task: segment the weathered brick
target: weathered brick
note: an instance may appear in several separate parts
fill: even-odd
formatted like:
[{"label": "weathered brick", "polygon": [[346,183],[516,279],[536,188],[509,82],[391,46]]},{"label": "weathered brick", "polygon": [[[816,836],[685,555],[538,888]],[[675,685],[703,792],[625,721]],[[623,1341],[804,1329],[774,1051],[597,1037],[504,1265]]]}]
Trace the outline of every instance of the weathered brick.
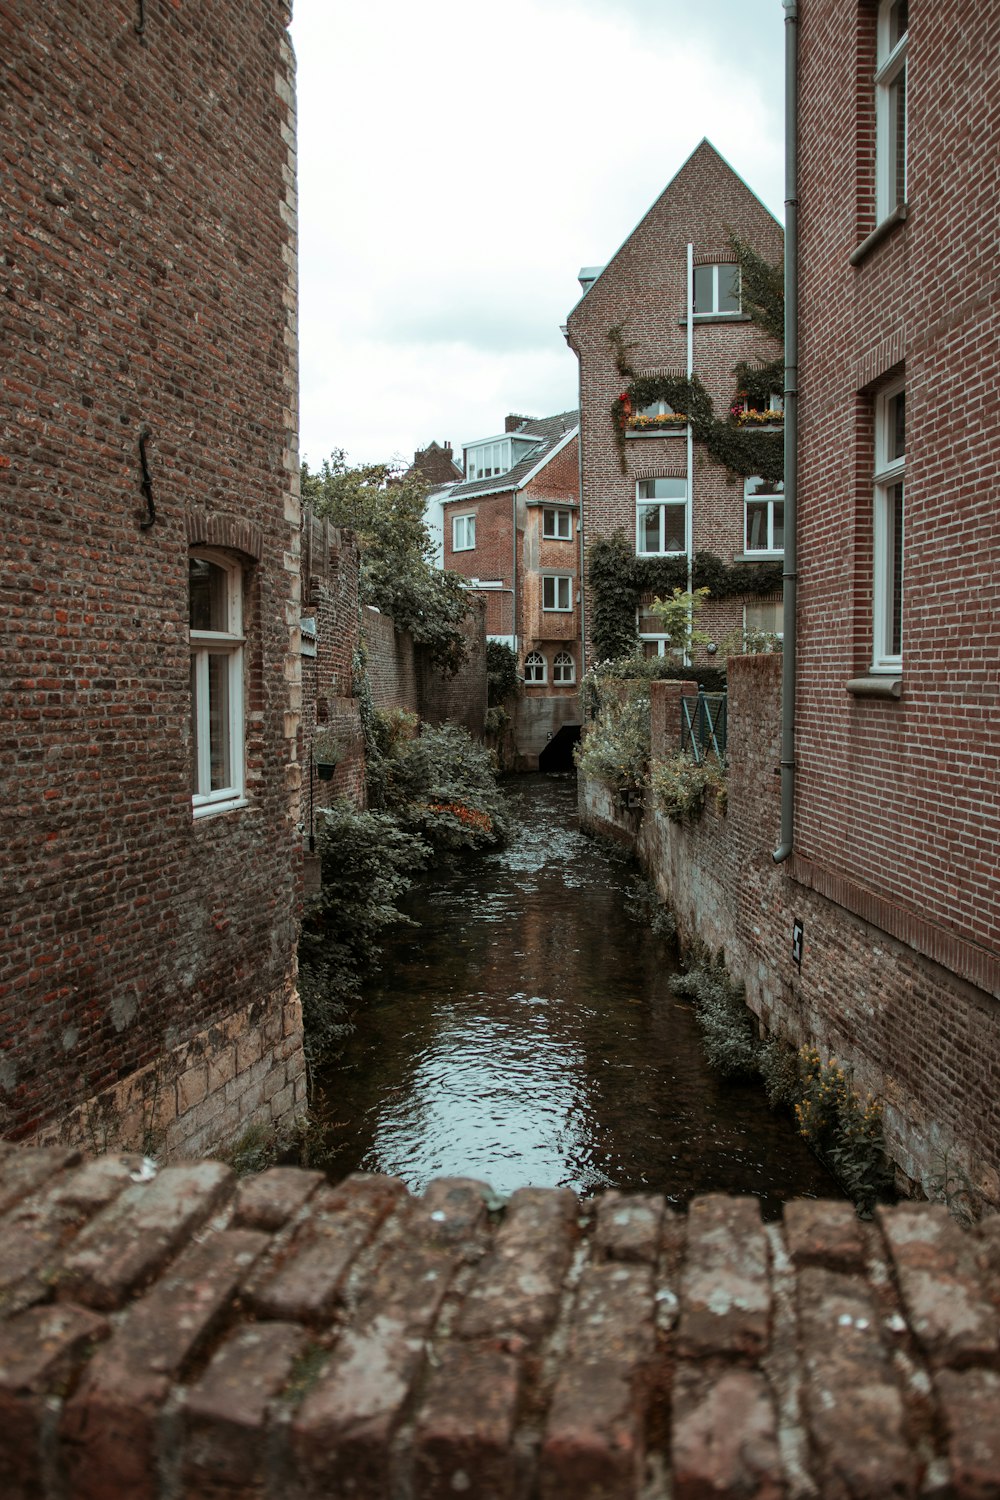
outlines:
[{"label": "weathered brick", "polygon": [[184,1251],[168,1274],[130,1308],[111,1340],[90,1363],[82,1381],[64,1409],[61,1425],[63,1449],[75,1496],[82,1500],[107,1500],[108,1495],[128,1495],[131,1500],[152,1500],[157,1491],[156,1416],[186,1362],[196,1353],[234,1297],[249,1268],[268,1246],[268,1236],[246,1230],[224,1231]]},{"label": "weathered brick", "polygon": [[881,1338],[877,1303],[863,1279],[817,1268],[805,1268],[798,1278],[798,1317],[805,1372],[804,1401],[808,1433],[819,1470],[821,1493],[840,1493],[877,1500],[887,1494],[902,1496],[915,1494],[920,1471],[910,1447],[903,1397]]},{"label": "weathered brick", "polygon": [[673,1491],[678,1500],[711,1500],[715,1497],[728,1497],[733,1500],[752,1495],[758,1500],[780,1500],[786,1493],[774,1404],[766,1379],[758,1372],[710,1362],[703,1367],[684,1362],[678,1368],[674,1381],[671,1447]]},{"label": "weathered brick", "polygon": [[721,1354],[758,1358],[767,1347],[770,1328],[771,1299],[768,1246],[761,1222],[759,1206],[755,1199],[728,1199],[716,1194],[692,1200],[687,1219],[687,1247],[681,1281],[678,1350],[683,1356],[695,1358]]},{"label": "weathered brick", "polygon": [[90,1223],[63,1262],[59,1280],[60,1295],[101,1308],[119,1307],[132,1291],[157,1273],[193,1229],[203,1224],[231,1193],[236,1179],[231,1169],[219,1163],[206,1162],[161,1170],[152,1181],[132,1185]]},{"label": "weathered brick", "polygon": [[185,1500],[209,1493],[248,1500],[265,1495],[267,1420],[270,1401],[285,1387],[297,1359],[306,1347],[306,1334],[297,1326],[275,1322],[239,1327],[218,1349],[205,1371],[185,1394],[183,1413],[184,1443],[183,1479]]},{"label": "weathered brick", "polygon": [[519,1361],[490,1342],[468,1342],[445,1345],[433,1365],[416,1419],[413,1437],[413,1483],[415,1500],[448,1500],[458,1492],[493,1497],[497,1500],[513,1500],[518,1484],[513,1438],[520,1379]]},{"label": "weathered brick", "polygon": [[947,1449],[950,1479],[949,1495],[956,1500],[994,1500],[1000,1493],[1000,1376],[993,1370],[976,1369],[960,1372],[941,1370],[935,1377],[935,1387],[940,1400],[947,1431]]},{"label": "weathered brick", "polygon": [[280,1228],[297,1213],[325,1180],[323,1173],[287,1167],[275,1167],[241,1180],[237,1188],[234,1209],[234,1224],[242,1227],[271,1230]]},{"label": "weathered brick", "polygon": [[109,1329],[105,1318],[86,1309],[66,1304],[31,1308],[0,1327],[0,1493],[14,1500],[15,1496],[33,1496],[42,1494],[42,1426],[46,1411],[46,1399],[51,1394],[61,1395],[89,1356],[92,1347],[107,1337]]},{"label": "weathered brick", "polygon": [[655,1264],[659,1250],[659,1236],[665,1210],[665,1200],[659,1195],[626,1195],[613,1190],[600,1195],[596,1201],[596,1222],[594,1241],[597,1251],[611,1259],[627,1261],[635,1260]]},{"label": "weathered brick", "polygon": [[783,1217],[784,1231],[789,1255],[796,1266],[819,1265],[833,1270],[858,1271],[864,1267],[865,1243],[861,1224],[852,1205],[846,1202],[800,1199],[785,1204]]},{"label": "weathered brick", "polygon": [[1000,1318],[983,1284],[977,1260],[975,1242],[956,1225],[942,1205],[898,1206],[878,1210],[878,1220],[889,1247],[910,1326],[931,1361],[937,1365],[959,1366],[970,1362],[995,1360],[1000,1354]]},{"label": "weathered brick", "polygon": [[576,1222],[578,1207],[575,1195],[565,1190],[525,1189],[513,1193],[489,1254],[479,1268],[466,1297],[458,1325],[462,1336],[475,1339],[510,1333],[535,1341],[555,1320],[563,1279],[578,1232]]},{"label": "weathered brick", "polygon": [[314,1199],[308,1220],[296,1229],[283,1260],[273,1275],[269,1274],[251,1284],[247,1292],[258,1312],[267,1317],[295,1320],[318,1320],[327,1316],[339,1297],[344,1279],[354,1260],[405,1196],[404,1186],[395,1178],[354,1174],[335,1188],[320,1191]]},{"label": "weathered brick", "polygon": [[21,1199],[37,1191],[39,1187],[58,1173],[76,1165],[82,1160],[80,1150],[52,1147],[46,1148],[25,1149],[11,1153],[0,1161],[0,1213],[4,1213]]}]

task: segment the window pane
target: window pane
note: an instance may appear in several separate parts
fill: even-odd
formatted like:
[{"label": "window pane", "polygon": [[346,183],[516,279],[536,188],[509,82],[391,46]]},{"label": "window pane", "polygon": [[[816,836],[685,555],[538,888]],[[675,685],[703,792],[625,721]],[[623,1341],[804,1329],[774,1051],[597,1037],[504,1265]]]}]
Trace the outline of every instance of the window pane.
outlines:
[{"label": "window pane", "polygon": [[887,638],[892,655],[900,655],[902,650],[901,628],[902,620],[903,517],[903,483],[892,486],[889,495],[889,510],[888,517],[890,530],[889,549],[891,576],[887,602]]},{"label": "window pane", "polygon": [[773,549],[782,550],[784,541],[783,532],[784,504],[780,501],[775,501],[772,508],[773,512]]},{"label": "window pane", "polygon": [[697,313],[706,313],[714,310],[714,266],[699,266],[694,268],[693,279],[694,297],[693,310]]},{"label": "window pane", "polygon": [[686,480],[682,478],[655,478],[657,479],[639,481],[638,488],[638,495],[640,499],[686,499]]},{"label": "window pane", "polygon": [[722,265],[718,267],[719,293],[719,304],[718,311],[723,312],[738,312],[740,308],[740,271],[738,266]]},{"label": "window pane", "polygon": [[219,790],[233,785],[230,726],[230,666],[231,658],[229,653],[209,653],[208,666],[209,682],[210,785],[211,791]]},{"label": "window pane", "polygon": [[663,507],[665,514],[665,552],[677,552],[684,551],[686,546],[685,523],[686,506],[669,505]]},{"label": "window pane", "polygon": [[199,767],[198,763],[199,749],[199,726],[197,676],[197,656],[192,653],[190,661],[191,723],[191,788],[193,793],[198,794],[202,790],[199,784]]},{"label": "window pane", "polygon": [[660,551],[660,521],[661,507],[657,505],[648,505],[640,508],[639,519],[639,551],[645,553],[656,553]]},{"label": "window pane", "polygon": [[757,550],[766,550],[768,546],[768,530],[767,523],[768,507],[767,503],[749,502],[747,506],[747,531],[746,546],[748,551]]},{"label": "window pane", "polygon": [[908,30],[908,0],[895,0],[890,9],[889,32],[890,50],[897,43]]},{"label": "window pane", "polygon": [[190,558],[189,563],[189,623],[191,629],[228,632],[230,628],[228,613],[228,575],[225,569],[204,559]]},{"label": "window pane", "polygon": [[905,66],[890,90],[890,104],[893,122],[893,155],[895,202],[893,206],[904,203],[906,199],[906,73]]}]

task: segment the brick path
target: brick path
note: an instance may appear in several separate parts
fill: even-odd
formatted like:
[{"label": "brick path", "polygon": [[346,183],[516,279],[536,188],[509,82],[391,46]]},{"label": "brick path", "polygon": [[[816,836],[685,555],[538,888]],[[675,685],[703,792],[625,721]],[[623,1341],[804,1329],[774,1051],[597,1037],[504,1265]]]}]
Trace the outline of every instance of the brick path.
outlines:
[{"label": "brick path", "polygon": [[318,1173],[280,1168],[239,1183],[227,1167],[208,1161],[163,1168],[144,1181],[139,1158],[0,1146],[0,1496],[71,1500],[228,1500],[232,1497],[434,1500],[459,1495],[516,1500],[660,1500],[715,1496],[1000,1496],[1000,1216],[966,1233],[940,1207],[900,1205],[861,1225],[845,1203],[793,1202],[780,1225],[762,1226],[755,1200],[704,1196],[679,1217],[657,1197],[608,1194],[582,1203],[569,1191],[521,1189],[503,1206],[478,1182],[441,1179],[416,1198],[392,1178],[355,1176],[333,1187]]}]

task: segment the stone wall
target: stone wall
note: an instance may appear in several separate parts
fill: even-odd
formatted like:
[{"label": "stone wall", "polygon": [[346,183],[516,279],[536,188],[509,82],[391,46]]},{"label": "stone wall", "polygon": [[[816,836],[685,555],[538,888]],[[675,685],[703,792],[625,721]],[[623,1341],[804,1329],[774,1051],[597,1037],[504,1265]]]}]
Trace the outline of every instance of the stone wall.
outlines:
[{"label": "stone wall", "polygon": [[[2,305],[5,405],[0,623],[4,684],[0,800],[5,871],[0,940],[0,1130],[23,1138],[108,1120],[112,1138],[133,1140],[134,1091],[152,1090],[160,1139],[214,1145],[233,1125],[272,1119],[275,1101],[295,1096],[299,1074],[247,1078],[233,1051],[235,1031],[247,1023],[249,1050],[294,1022],[296,917],[300,892],[298,718],[301,706],[297,382],[294,64],[281,0],[242,0],[206,6],[147,5],[141,33],[135,8],[80,0],[40,7],[17,0],[4,8],[2,189],[7,248]],[[245,778],[239,803],[209,816],[193,816],[188,570],[191,548],[211,548],[242,582]],[[204,1084],[198,1125],[190,1131],[178,1116]]]},{"label": "stone wall", "polygon": [[0,1486],[6,1500],[327,1500],[440,1500],[462,1493],[488,1500],[701,1500],[707,1496],[934,1496],[981,1500],[1000,1491],[1000,1216],[964,1233],[940,1207],[899,1205],[862,1224],[845,1202],[789,1202],[780,1223],[762,1224],[756,1199],[703,1196],[682,1217],[655,1195],[603,1194],[583,1202],[568,1190],[520,1189],[505,1203],[472,1179],[439,1179],[413,1197],[396,1178],[356,1175],[332,1186],[318,1173],[280,1167],[240,1182],[220,1162],[198,1161],[156,1172],[135,1155],[83,1161],[68,1151],[18,1151],[0,1144]]},{"label": "stone wall", "polygon": [[[713,800],[693,825],[676,824],[649,804],[641,814],[625,812],[601,786],[580,782],[584,822],[634,847],[675,914],[682,944],[697,939],[723,954],[733,976],[745,984],[748,1002],[765,1028],[797,1045],[814,1044],[852,1070],[856,1088],[883,1101],[887,1148],[903,1174],[934,1195],[946,1171],[994,1206],[1000,1203],[1000,1104],[994,1083],[1000,1068],[1000,1020],[993,997],[923,955],[916,945],[892,935],[813,888],[795,860],[777,867],[770,856],[779,839],[780,655],[729,659],[729,791],[724,812]],[[653,684],[654,754],[673,754],[679,740],[679,700],[691,684]],[[804,924],[802,965],[793,959],[792,930],[796,919]]]}]

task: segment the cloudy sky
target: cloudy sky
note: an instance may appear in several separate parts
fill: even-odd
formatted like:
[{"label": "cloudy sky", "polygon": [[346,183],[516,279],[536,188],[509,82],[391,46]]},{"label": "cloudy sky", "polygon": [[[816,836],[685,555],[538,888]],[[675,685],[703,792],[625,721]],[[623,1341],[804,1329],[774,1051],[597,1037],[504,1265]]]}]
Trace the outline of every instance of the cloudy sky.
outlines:
[{"label": "cloudy sky", "polygon": [[292,35],[298,61],[300,258],[301,451],[313,468],[334,448],[345,448],[352,463],[405,459],[434,439],[454,445],[501,431],[508,410],[543,416],[576,406],[576,363],[559,329],[579,295],[578,269],[608,261],[701,138],[706,135],[772,211],[783,218],[783,12],[780,0],[511,0],[498,7],[479,0],[380,0],[294,0]]}]

